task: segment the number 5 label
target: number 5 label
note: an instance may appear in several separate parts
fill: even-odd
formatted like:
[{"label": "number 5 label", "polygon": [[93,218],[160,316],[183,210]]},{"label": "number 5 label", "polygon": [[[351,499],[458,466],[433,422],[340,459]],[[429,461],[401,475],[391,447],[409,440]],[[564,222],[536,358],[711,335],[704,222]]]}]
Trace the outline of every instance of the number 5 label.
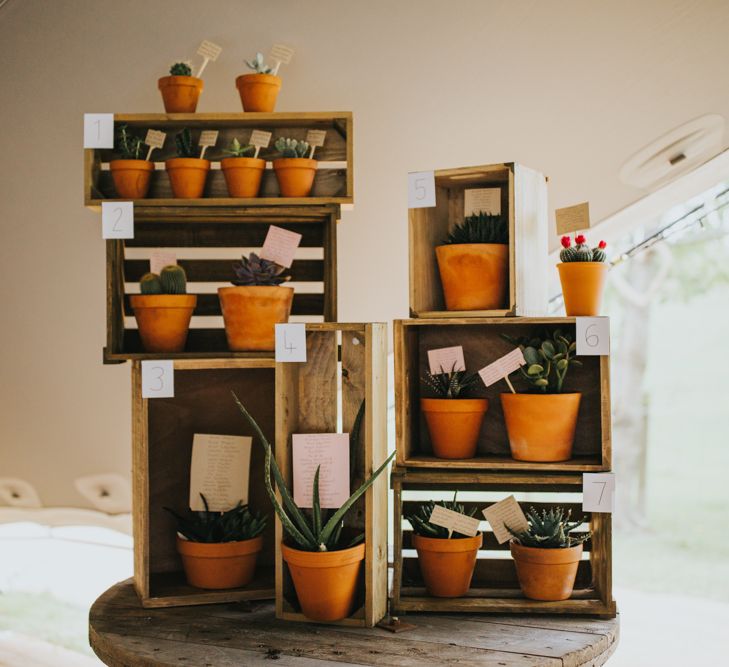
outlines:
[{"label": "number 5 label", "polygon": [[304,323],[283,323],[275,325],[275,362],[306,362],[307,358],[306,351],[306,329]]},{"label": "number 5 label", "polygon": [[102,237],[105,239],[134,239],[134,219],[133,202],[102,202]]},{"label": "number 5 label", "polygon": [[615,477],[614,473],[583,473],[583,502],[582,507],[584,512],[595,512],[610,513],[614,512]]},{"label": "number 5 label", "polygon": [[426,171],[424,172],[412,172],[408,174],[408,208],[433,207],[436,205],[434,171]]},{"label": "number 5 label", "polygon": [[610,355],[610,326],[608,317],[576,317],[576,353],[579,356],[592,355]]},{"label": "number 5 label", "polygon": [[169,360],[161,360],[157,361],[141,361],[142,379],[142,398],[170,398],[174,397],[174,370],[173,361]]}]

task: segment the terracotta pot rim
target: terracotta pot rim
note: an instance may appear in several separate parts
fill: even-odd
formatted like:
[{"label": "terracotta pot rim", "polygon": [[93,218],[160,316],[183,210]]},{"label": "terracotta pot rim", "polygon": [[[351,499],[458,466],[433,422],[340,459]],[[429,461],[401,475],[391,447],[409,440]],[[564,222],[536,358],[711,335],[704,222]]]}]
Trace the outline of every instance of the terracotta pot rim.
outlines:
[{"label": "terracotta pot rim", "polygon": [[183,308],[194,308],[197,302],[197,295],[191,294],[135,294],[130,296],[130,303],[133,308],[168,308],[172,309]]},{"label": "terracotta pot rim", "polygon": [[412,543],[415,548],[425,551],[453,553],[477,550],[482,546],[483,540],[483,535],[480,531],[476,536],[472,536],[453,538],[434,538],[423,536],[413,533]]},{"label": "terracotta pot rim", "polygon": [[177,157],[166,159],[165,164],[167,169],[174,168],[204,169],[209,171],[211,164],[209,160],[202,158],[186,158]]},{"label": "terracotta pot rim", "polygon": [[200,78],[189,75],[190,76],[182,75],[167,75],[158,79],[158,87],[175,85],[186,86],[198,86],[202,87],[204,81]]},{"label": "terracotta pot rim", "polygon": [[421,410],[428,412],[448,412],[452,413],[475,412],[487,412],[489,405],[489,400],[486,398],[460,398],[456,399],[438,398],[420,398]]},{"label": "terracotta pot rim", "polygon": [[607,262],[589,261],[577,261],[573,262],[561,262],[557,263],[558,270],[562,267],[583,266],[593,267],[599,266],[607,269],[609,265]]},{"label": "terracotta pot rim", "polygon": [[263,170],[267,161],[261,158],[247,157],[228,157],[220,160],[222,170],[230,169],[241,168],[259,169]]},{"label": "terracotta pot rim", "polygon": [[291,547],[282,542],[281,544],[282,554],[285,561],[294,565],[313,569],[318,568],[331,568],[354,564],[364,560],[365,556],[365,543],[363,542],[353,547],[335,551],[317,552],[305,551]]},{"label": "terracotta pot rim", "polygon": [[277,75],[260,73],[249,73],[247,74],[239,75],[236,79],[236,86],[238,87],[243,83],[251,82],[254,78],[258,83],[268,83],[274,85],[281,83],[281,77]]},{"label": "terracotta pot rim", "polygon": [[283,169],[299,168],[303,169],[304,168],[308,169],[311,168],[316,169],[317,164],[317,160],[313,158],[298,158],[278,158],[273,160],[272,162],[274,169],[280,168]]},{"label": "terracotta pot rim", "polygon": [[110,169],[113,171],[127,169],[135,169],[147,171],[151,171],[154,170],[154,162],[142,159],[121,159],[115,159],[110,161]]},{"label": "terracotta pot rim", "polygon": [[263,537],[262,535],[246,540],[242,540],[229,542],[211,543],[207,543],[197,542],[185,539],[177,535],[176,539],[178,552],[183,555],[190,556],[197,558],[208,558],[213,559],[226,558],[246,555],[260,552],[263,547]]},{"label": "terracotta pot rim", "polygon": [[293,292],[295,288],[283,285],[250,285],[238,286],[235,285],[231,286],[219,287],[217,291],[219,295],[233,292],[244,293],[248,293],[251,289],[272,291],[273,290],[285,290]]},{"label": "terracotta pot rim", "polygon": [[462,248],[466,247],[470,249],[503,249],[508,250],[509,243],[448,243],[435,246],[436,251],[446,248]]},{"label": "terracotta pot rim", "polygon": [[549,393],[536,393],[520,392],[516,393],[508,392],[504,392],[500,394],[503,401],[505,396],[507,400],[518,400],[526,398],[537,398],[541,400],[549,398],[550,399],[556,400],[562,397],[570,397],[581,396],[583,392],[571,392]]},{"label": "terracotta pot rim", "polygon": [[563,548],[542,548],[530,547],[519,544],[512,540],[510,543],[510,550],[514,559],[529,562],[541,564],[555,564],[570,563],[579,561],[583,552],[583,543],[571,547]]}]

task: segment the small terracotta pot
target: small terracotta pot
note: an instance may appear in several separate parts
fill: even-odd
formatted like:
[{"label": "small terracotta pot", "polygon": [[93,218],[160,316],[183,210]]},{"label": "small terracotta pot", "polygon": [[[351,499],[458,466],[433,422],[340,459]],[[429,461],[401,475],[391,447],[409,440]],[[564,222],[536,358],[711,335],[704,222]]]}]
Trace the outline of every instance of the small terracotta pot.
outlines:
[{"label": "small terracotta pot", "polygon": [[232,157],[221,160],[221,167],[226,181],[228,192],[231,197],[257,197],[266,163],[264,159],[244,157]]},{"label": "small terracotta pot", "polygon": [[426,422],[430,436],[434,455],[439,458],[448,459],[463,459],[472,458],[476,455],[477,444],[483,419],[488,409],[488,400],[484,398],[461,399],[421,398],[420,403]]},{"label": "small terracotta pot", "polygon": [[515,562],[519,582],[523,593],[527,598],[544,601],[555,601],[568,599],[572,593],[580,559],[583,551],[583,544],[567,548],[546,549],[523,546],[513,541],[510,543],[511,553]]},{"label": "small terracotta pot", "polygon": [[143,347],[146,352],[182,352],[185,346],[192,314],[197,303],[197,296],[188,294],[169,295],[165,294],[157,295],[130,295],[130,302],[133,309]]},{"label": "small terracotta pot", "polygon": [[449,244],[435,247],[435,249],[447,310],[485,310],[506,309],[508,304],[509,249],[508,244]]},{"label": "small terracotta pot", "polygon": [[512,456],[516,460],[535,462],[552,462],[565,461],[571,459],[577,419],[581,397],[581,393],[543,394],[523,394],[503,393],[501,400]]},{"label": "small terracotta pot", "polygon": [[199,97],[203,89],[203,80],[196,77],[171,75],[163,77],[158,80],[158,87],[162,95],[166,113],[195,113]]},{"label": "small terracotta pot", "polygon": [[477,558],[477,553],[482,544],[482,533],[472,537],[444,539],[426,537],[413,533],[413,545],[417,551],[420,568],[428,594],[435,597],[462,597],[468,592]]},{"label": "small terracotta pot", "polygon": [[565,262],[557,264],[564,300],[566,316],[596,316],[600,314],[602,299],[609,264],[605,262]]},{"label": "small terracotta pot", "polygon": [[275,324],[287,322],[290,314],[294,292],[293,288],[281,286],[236,286],[219,288],[218,291],[228,344],[231,351],[270,351],[275,349]]},{"label": "small terracotta pot", "polygon": [[187,581],[192,586],[205,589],[218,589],[239,588],[248,585],[253,579],[257,557],[263,546],[262,536],[243,541],[216,543],[203,543],[186,540],[177,536],[177,550],[181,557]]},{"label": "small terracotta pot", "polygon": [[315,159],[303,158],[280,158],[273,161],[273,167],[279,184],[280,194],[283,197],[306,197],[310,194],[313,184],[317,168],[317,162]]},{"label": "small terracotta pot", "polygon": [[126,159],[120,159],[110,161],[110,168],[114,184],[118,197],[126,199],[141,199],[146,197],[150,186],[151,175],[154,170],[154,163],[146,160]]},{"label": "small terracotta pot", "polygon": [[291,575],[298,600],[305,616],[312,620],[326,622],[336,621],[348,617],[352,612],[361,564],[365,556],[365,547],[364,543],[348,549],[328,552],[311,552],[294,549],[282,543],[282,554]]},{"label": "small terracotta pot", "polygon": [[247,74],[236,77],[236,86],[239,92],[244,112],[273,112],[275,108],[277,98],[281,85],[281,78],[271,74]]},{"label": "small terracotta pot", "polygon": [[165,163],[174,197],[188,199],[202,198],[207,175],[210,168],[210,161],[198,158],[170,158]]}]

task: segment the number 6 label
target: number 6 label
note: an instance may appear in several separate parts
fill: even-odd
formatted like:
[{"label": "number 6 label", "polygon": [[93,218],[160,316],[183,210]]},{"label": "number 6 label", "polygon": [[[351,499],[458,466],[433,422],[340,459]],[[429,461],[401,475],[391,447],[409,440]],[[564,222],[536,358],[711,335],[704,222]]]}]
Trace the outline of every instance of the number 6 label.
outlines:
[{"label": "number 6 label", "polygon": [[433,170],[423,172],[412,172],[408,174],[408,204],[409,208],[433,207],[436,205],[435,194],[435,183]]},{"label": "number 6 label", "polygon": [[579,356],[596,355],[598,356],[610,354],[610,326],[608,317],[576,317],[576,354]]},{"label": "number 6 label", "polygon": [[160,360],[156,361],[141,361],[142,379],[142,398],[170,398],[174,397],[174,370],[173,361],[169,360]]},{"label": "number 6 label", "polygon": [[133,202],[102,202],[102,237],[105,239],[134,239],[134,219]]},{"label": "number 6 label", "polygon": [[614,473],[583,473],[583,502],[582,507],[584,512],[595,512],[610,513],[614,512],[615,477]]}]

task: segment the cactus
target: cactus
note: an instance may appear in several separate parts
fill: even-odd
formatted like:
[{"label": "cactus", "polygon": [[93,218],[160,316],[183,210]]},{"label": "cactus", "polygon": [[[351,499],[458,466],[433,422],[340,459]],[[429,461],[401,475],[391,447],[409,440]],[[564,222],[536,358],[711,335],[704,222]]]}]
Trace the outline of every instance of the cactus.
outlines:
[{"label": "cactus", "polygon": [[256,253],[251,252],[248,258],[242,256],[241,261],[233,264],[233,268],[236,277],[230,282],[237,286],[276,286],[290,279],[290,276],[282,276],[286,269],[275,262],[260,258]]},{"label": "cactus", "polygon": [[223,152],[234,157],[244,157],[255,154],[255,146],[249,145],[241,145],[237,138],[233,138],[229,148]]},{"label": "cactus", "polygon": [[141,159],[144,154],[144,141],[139,137],[135,136],[129,131],[129,127],[125,124],[118,126],[116,134],[114,150],[119,153],[122,159]]},{"label": "cactus", "polygon": [[264,63],[263,57],[262,53],[258,52],[253,60],[245,60],[246,65],[253,70],[258,74],[269,74],[272,72],[272,68]]},{"label": "cactus", "polygon": [[562,250],[560,252],[560,260],[563,262],[570,262],[577,261],[577,252],[575,248],[571,245],[571,238],[568,236],[563,236],[561,239]]},{"label": "cactus", "polygon": [[172,65],[170,69],[170,75],[177,76],[191,76],[192,73],[190,65],[184,62],[179,62]]},{"label": "cactus", "polygon": [[[430,523],[430,518],[435,506],[438,505],[450,510],[473,517],[477,509],[475,506],[467,513],[463,505],[457,502],[457,490],[452,501],[436,501],[431,500],[419,506],[415,513],[405,517],[411,525],[414,532],[423,537],[447,539],[449,537],[448,530],[444,527]],[[454,531],[451,536],[453,538],[468,537]]]},{"label": "cactus", "polygon": [[189,128],[184,128],[183,130],[175,135],[175,140],[178,158],[193,158],[197,157],[197,151],[192,142],[191,134]]},{"label": "cactus", "polygon": [[445,244],[469,244],[473,243],[486,244],[508,244],[509,237],[508,218],[502,215],[496,215],[481,212],[467,216],[461,224],[455,226],[448,236]]},{"label": "cactus", "polygon": [[571,510],[564,512],[563,508],[557,507],[549,510],[543,509],[540,515],[533,507],[526,514],[528,528],[524,531],[514,531],[507,524],[506,527],[518,544],[528,547],[551,549],[560,548],[568,548],[579,545],[591,537],[589,532],[579,536],[570,536],[569,533],[588,520],[584,516],[580,521],[570,522]]},{"label": "cactus", "polygon": [[159,277],[162,288],[164,294],[186,294],[186,275],[184,269],[177,265],[168,265],[161,270]]},{"label": "cactus", "polygon": [[152,295],[163,294],[162,284],[158,275],[150,272],[143,275],[140,281],[140,286],[141,294],[146,295]]},{"label": "cactus", "polygon": [[276,149],[281,153],[284,158],[302,158],[307,156],[310,146],[306,141],[297,140],[292,138],[279,137],[274,144]]},{"label": "cactus", "polygon": [[560,260],[563,262],[604,262],[608,259],[605,252],[606,242],[601,240],[596,248],[592,249],[588,246],[585,235],[580,234],[575,237],[575,246],[572,246],[571,238],[564,235],[561,239],[562,250],[560,252]]},{"label": "cactus", "polygon": [[428,370],[421,379],[422,383],[430,389],[438,398],[455,399],[462,397],[461,394],[467,393],[478,379],[478,374],[467,375],[465,370],[455,371],[455,364],[449,373],[441,369],[442,373],[433,374]]},{"label": "cactus", "polygon": [[597,262],[604,262],[608,259],[605,250],[606,245],[607,245],[605,241],[601,240],[596,248],[593,248],[592,253],[592,261]]}]

